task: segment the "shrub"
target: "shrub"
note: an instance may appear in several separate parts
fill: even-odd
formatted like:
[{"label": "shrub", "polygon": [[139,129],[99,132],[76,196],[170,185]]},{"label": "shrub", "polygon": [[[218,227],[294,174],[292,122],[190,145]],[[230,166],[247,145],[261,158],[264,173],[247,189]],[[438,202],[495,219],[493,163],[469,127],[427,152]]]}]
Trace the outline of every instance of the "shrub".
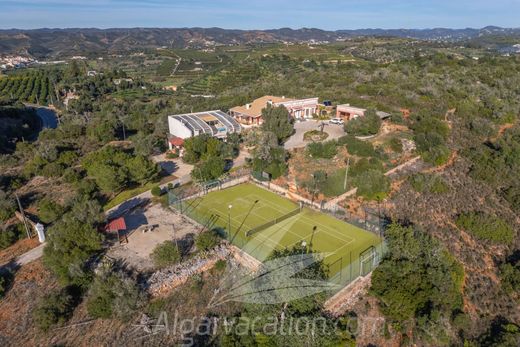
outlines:
[{"label": "shrub", "polygon": [[15,211],[16,207],[14,199],[13,199],[6,194],[3,190],[0,190],[0,222],[2,222],[12,217]]},{"label": "shrub", "polygon": [[349,134],[356,136],[365,136],[374,135],[378,133],[382,122],[381,120],[374,110],[367,110],[364,116],[353,119],[349,121],[345,124],[345,131]]},{"label": "shrub", "polygon": [[383,163],[379,159],[375,158],[362,158],[356,162],[350,167],[349,176],[356,177],[364,175],[366,171],[372,170],[383,171],[384,169]]},{"label": "shrub", "polygon": [[43,331],[48,331],[53,326],[62,324],[71,316],[74,305],[73,304],[73,297],[63,290],[62,291],[45,296],[39,303],[33,314],[36,325]]},{"label": "shrub", "polygon": [[171,151],[167,153],[166,156],[167,159],[175,159],[179,157],[179,154],[177,152],[173,152]]},{"label": "shrub", "polygon": [[215,263],[215,267],[214,267],[217,272],[221,272],[225,270],[227,265],[225,260],[220,259]]},{"label": "shrub", "polygon": [[390,190],[390,180],[380,171],[371,169],[367,171],[364,175],[361,175],[355,178],[355,184],[357,187],[357,195],[361,196],[369,200],[381,200],[386,197]]},{"label": "shrub", "polygon": [[377,154],[374,149],[373,145],[369,142],[358,139],[351,135],[347,135],[338,139],[338,144],[345,145],[347,149],[350,154],[362,157],[373,157]]},{"label": "shrub", "polygon": [[13,225],[9,226],[6,230],[1,230],[0,233],[0,249],[4,249],[10,246],[23,237],[24,233],[22,224],[15,224],[17,225]]},{"label": "shrub", "polygon": [[[85,286],[89,284],[91,279],[91,271],[87,264],[89,259],[96,253],[101,250],[103,237],[82,215],[70,212],[48,229],[47,242],[43,254],[43,264],[56,275],[61,283],[65,285],[72,284],[79,286]],[[85,212],[84,208],[81,212]]]},{"label": "shrub", "polygon": [[4,297],[6,289],[6,282],[5,278],[3,274],[0,274],[0,299]]},{"label": "shrub", "polygon": [[206,160],[197,163],[191,173],[192,177],[200,181],[204,181],[213,180],[217,179],[223,175],[225,171],[226,160],[218,156],[210,157]]},{"label": "shrub", "polygon": [[447,146],[443,145],[439,145],[431,148],[421,153],[423,160],[434,165],[438,166],[447,163],[450,156],[451,152]]},{"label": "shrub", "polygon": [[403,145],[400,138],[395,137],[391,139],[390,138],[389,145],[390,149],[395,152],[398,153],[402,153],[403,151]]},{"label": "shrub", "polygon": [[86,303],[88,314],[95,318],[116,318],[125,321],[129,319],[140,305],[143,299],[136,281],[120,271],[114,272],[109,272],[110,270],[104,272],[95,278],[93,283],[89,291]]},{"label": "shrub", "polygon": [[413,188],[415,190],[420,193],[428,192],[432,193],[439,194],[447,192],[449,188],[446,182],[439,176],[435,175],[419,174],[415,174],[409,177],[408,180]]},{"label": "shrub", "polygon": [[165,242],[155,247],[151,255],[152,260],[157,267],[164,267],[169,266],[175,264],[179,262],[181,258],[181,254],[179,249],[176,244],[170,241],[165,241]]},{"label": "shrub", "polygon": [[151,189],[151,193],[154,197],[158,197],[162,195],[162,190],[159,186],[155,186]]},{"label": "shrub", "polygon": [[[315,187],[317,188],[318,192],[320,192],[326,196],[329,197],[337,196],[342,194],[347,190],[344,189],[345,173],[346,172],[345,168],[341,168],[332,172],[328,174],[323,171],[319,170],[314,173],[314,179],[303,183],[304,186],[310,191],[314,191]],[[349,183],[346,188],[349,189]]]},{"label": "shrub", "polygon": [[312,130],[304,133],[304,140],[307,141],[323,141],[328,138],[329,134],[326,132],[322,132],[318,130]]},{"label": "shrub", "polygon": [[195,241],[195,244],[197,248],[201,251],[205,251],[213,248],[219,244],[220,240],[219,236],[217,235],[215,231],[204,231],[198,235]]},{"label": "shrub", "polygon": [[500,266],[500,275],[502,287],[507,293],[520,292],[520,261],[516,261],[516,263],[505,263]]},{"label": "shrub", "polygon": [[336,142],[334,141],[328,141],[324,143],[318,142],[314,142],[307,145],[307,150],[308,154],[314,158],[321,158],[330,159],[334,157],[337,153]]},{"label": "shrub", "polygon": [[64,172],[64,167],[60,164],[56,162],[52,162],[44,166],[42,170],[41,169],[41,174],[45,177],[60,177]]},{"label": "shrub", "polygon": [[49,199],[42,199],[38,205],[38,218],[45,223],[51,223],[55,221],[60,217],[63,212],[63,207]]},{"label": "shrub", "polygon": [[514,236],[514,231],[505,221],[497,217],[480,212],[470,212],[468,213],[464,213],[458,216],[456,220],[456,224],[480,239],[500,243],[510,244],[513,240]]}]

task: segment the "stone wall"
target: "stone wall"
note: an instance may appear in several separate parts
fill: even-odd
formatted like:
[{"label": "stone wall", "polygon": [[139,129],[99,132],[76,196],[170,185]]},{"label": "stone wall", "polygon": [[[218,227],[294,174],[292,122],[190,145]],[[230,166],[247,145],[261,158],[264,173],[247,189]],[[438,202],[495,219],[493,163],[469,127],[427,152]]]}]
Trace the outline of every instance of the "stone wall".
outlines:
[{"label": "stone wall", "polygon": [[168,295],[174,289],[186,283],[193,276],[207,271],[214,267],[218,260],[225,260],[232,257],[241,265],[253,272],[256,272],[262,264],[261,262],[235,246],[225,241],[222,244],[211,250],[201,254],[189,260],[158,271],[153,274],[147,282],[147,290],[152,297],[159,297]]}]

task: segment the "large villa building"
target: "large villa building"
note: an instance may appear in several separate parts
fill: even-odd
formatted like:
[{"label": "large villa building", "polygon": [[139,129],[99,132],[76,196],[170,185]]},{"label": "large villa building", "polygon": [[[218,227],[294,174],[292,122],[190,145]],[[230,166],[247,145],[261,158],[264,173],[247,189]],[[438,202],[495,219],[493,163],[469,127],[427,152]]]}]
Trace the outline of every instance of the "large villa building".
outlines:
[{"label": "large villa building", "polygon": [[219,110],[214,110],[212,111],[208,111],[193,113],[174,115],[168,116],[169,134],[168,141],[170,149],[182,146],[184,139],[195,136],[206,134],[219,138],[226,138],[231,133],[237,133],[241,132],[241,128],[240,124],[227,114]]},{"label": "large villa building", "polygon": [[246,125],[261,125],[263,121],[261,113],[263,109],[270,105],[275,107],[284,106],[288,110],[290,115],[297,120],[311,119],[318,111],[318,98],[294,99],[284,97],[270,96],[264,96],[255,100],[251,103],[241,106],[237,106],[230,109],[229,114],[240,123]]}]

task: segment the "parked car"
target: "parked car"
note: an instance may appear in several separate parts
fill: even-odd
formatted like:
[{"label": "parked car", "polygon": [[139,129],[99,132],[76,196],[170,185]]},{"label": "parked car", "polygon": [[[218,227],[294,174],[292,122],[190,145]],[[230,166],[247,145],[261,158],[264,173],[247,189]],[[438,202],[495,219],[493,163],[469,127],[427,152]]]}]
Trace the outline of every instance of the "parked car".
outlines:
[{"label": "parked car", "polygon": [[330,125],[331,124],[343,125],[344,123],[343,119],[339,118],[334,118],[329,121]]}]

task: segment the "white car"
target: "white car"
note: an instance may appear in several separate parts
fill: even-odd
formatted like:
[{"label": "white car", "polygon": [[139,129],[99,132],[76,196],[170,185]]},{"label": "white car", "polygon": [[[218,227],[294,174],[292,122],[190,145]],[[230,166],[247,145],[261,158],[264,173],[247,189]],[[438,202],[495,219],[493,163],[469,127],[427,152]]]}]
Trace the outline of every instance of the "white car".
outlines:
[{"label": "white car", "polygon": [[329,121],[330,125],[331,124],[343,125],[344,123],[344,121],[340,118],[334,118]]}]

